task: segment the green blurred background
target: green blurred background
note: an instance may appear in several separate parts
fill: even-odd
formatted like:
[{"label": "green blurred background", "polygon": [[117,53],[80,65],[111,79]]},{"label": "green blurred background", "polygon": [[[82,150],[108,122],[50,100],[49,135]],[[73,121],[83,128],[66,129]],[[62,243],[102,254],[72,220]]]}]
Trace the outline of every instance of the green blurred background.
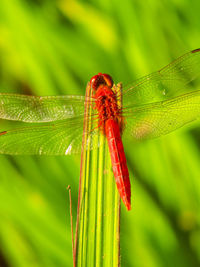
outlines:
[{"label": "green blurred background", "polygon": [[[200,0],[125,0],[121,1],[95,0],[80,1],[66,0],[0,0],[0,92],[13,92],[37,95],[84,94],[87,81],[96,73],[103,72],[111,74],[116,82],[121,81],[126,84],[167,64],[172,60],[190,50],[200,47]],[[121,237],[121,258],[122,266],[146,267],[175,266],[200,266],[200,155],[199,122],[160,139],[136,144],[126,144],[125,148],[129,165],[132,187],[132,211],[128,213],[122,204]],[[69,183],[72,188],[74,223],[76,218],[76,209],[78,193],[80,155],[61,157],[22,157],[0,156],[0,267],[72,266],[72,258],[68,193],[66,188]]]}]

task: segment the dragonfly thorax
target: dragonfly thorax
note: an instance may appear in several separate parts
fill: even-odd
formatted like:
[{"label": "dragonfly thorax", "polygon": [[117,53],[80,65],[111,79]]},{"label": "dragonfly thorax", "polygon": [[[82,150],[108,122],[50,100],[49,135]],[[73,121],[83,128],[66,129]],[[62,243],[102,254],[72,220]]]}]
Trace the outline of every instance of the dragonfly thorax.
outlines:
[{"label": "dragonfly thorax", "polygon": [[116,93],[112,90],[113,85],[113,81],[110,75],[106,74],[99,73],[98,75],[93,76],[90,82],[91,87],[93,90],[95,101],[95,108],[98,112],[99,124],[100,128],[104,131],[104,127],[107,120],[111,119],[116,121],[119,122],[120,129],[122,129],[120,121],[121,122],[122,121],[121,116],[121,108],[119,108],[117,101]]},{"label": "dragonfly thorax", "polygon": [[99,123],[100,126],[103,127],[105,123],[108,119],[112,119],[118,121],[121,116],[121,110],[118,106],[116,96],[112,89],[105,85],[106,86],[99,86],[98,90],[96,91],[95,98],[95,109],[98,111]]}]

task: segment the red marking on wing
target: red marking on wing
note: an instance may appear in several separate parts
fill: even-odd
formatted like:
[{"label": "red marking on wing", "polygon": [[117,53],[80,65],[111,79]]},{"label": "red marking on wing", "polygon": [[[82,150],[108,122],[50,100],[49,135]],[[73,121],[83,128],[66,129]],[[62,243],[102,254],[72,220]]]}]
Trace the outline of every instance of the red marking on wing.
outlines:
[{"label": "red marking on wing", "polygon": [[200,48],[194,50],[192,50],[191,53],[195,53],[200,51]]},{"label": "red marking on wing", "polygon": [[131,189],[128,169],[122,141],[121,139],[120,130],[118,123],[114,120],[110,119],[108,119],[105,124],[105,132],[107,139],[110,153],[113,171],[117,186],[120,195],[122,199],[122,200],[127,208],[127,210],[131,210]]},{"label": "red marking on wing", "polygon": [[2,131],[4,132],[0,132],[0,136],[3,135],[4,135],[8,132],[6,131]]}]

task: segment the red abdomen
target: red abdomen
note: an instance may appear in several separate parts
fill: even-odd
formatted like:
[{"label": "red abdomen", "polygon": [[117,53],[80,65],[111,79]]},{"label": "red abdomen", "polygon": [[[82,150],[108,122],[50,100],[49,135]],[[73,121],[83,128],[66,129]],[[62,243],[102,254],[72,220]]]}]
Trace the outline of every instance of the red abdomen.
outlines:
[{"label": "red abdomen", "polygon": [[124,203],[128,210],[132,209],[131,208],[130,200],[131,194],[131,187],[129,178],[129,174],[125,155],[123,145],[121,138],[120,129],[118,124],[116,120],[111,119],[107,119],[105,123],[105,132],[107,139],[110,153],[113,171],[117,186],[120,195]]}]

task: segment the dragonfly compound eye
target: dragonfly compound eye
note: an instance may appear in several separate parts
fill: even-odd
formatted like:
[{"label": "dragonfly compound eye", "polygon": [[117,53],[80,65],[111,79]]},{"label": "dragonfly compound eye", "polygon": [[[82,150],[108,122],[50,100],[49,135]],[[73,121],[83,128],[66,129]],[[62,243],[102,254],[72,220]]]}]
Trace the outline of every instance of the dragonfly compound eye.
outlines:
[{"label": "dragonfly compound eye", "polygon": [[90,81],[90,84],[92,88],[96,91],[99,87],[101,85],[106,85],[111,88],[113,85],[113,81],[110,75],[106,74],[99,73],[99,74],[92,77]]}]

